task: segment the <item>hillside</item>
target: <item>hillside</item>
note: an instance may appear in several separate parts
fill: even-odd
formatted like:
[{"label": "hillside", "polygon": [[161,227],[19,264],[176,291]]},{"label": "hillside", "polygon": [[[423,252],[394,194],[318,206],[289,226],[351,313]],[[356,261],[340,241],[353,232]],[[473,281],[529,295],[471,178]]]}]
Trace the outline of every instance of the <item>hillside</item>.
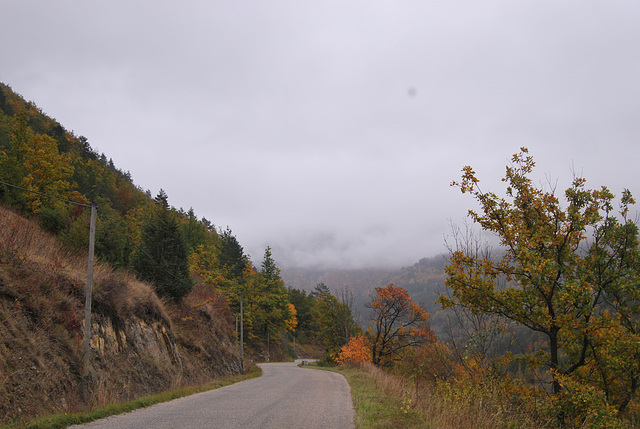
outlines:
[{"label": "hillside", "polygon": [[240,372],[241,367],[227,303],[217,301],[203,291],[195,293],[179,305],[171,304],[159,299],[150,285],[138,281],[131,275],[100,263],[95,267],[92,327],[92,358],[89,379],[81,378],[84,290],[87,273],[86,254],[72,252],[34,223],[0,206],[0,374],[4,375],[0,388],[0,414],[5,419],[74,411],[115,401],[129,400],[142,394],[154,393],[170,388],[207,381],[219,376]]}]

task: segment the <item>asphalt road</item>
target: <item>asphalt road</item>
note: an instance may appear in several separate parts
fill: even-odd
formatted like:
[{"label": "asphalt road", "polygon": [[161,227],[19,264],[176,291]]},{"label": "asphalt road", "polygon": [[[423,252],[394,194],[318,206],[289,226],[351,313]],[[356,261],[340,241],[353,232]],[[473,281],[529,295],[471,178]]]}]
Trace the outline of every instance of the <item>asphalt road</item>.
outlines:
[{"label": "asphalt road", "polygon": [[122,415],[114,416],[73,428],[130,429],[134,428],[171,429],[223,428],[227,429],[244,428],[278,429],[295,428],[353,428],[354,412],[348,383],[341,375],[331,372],[297,367],[297,362],[259,364],[263,372],[262,377],[247,380],[236,384],[163,403]]}]

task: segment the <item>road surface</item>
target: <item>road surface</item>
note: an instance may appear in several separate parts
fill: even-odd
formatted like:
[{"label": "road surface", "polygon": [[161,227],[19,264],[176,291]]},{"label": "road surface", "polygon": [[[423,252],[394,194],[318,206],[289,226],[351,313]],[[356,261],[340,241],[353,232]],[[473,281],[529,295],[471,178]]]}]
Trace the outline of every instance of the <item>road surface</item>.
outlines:
[{"label": "road surface", "polygon": [[332,372],[297,367],[297,363],[275,363],[259,364],[263,372],[262,377],[247,380],[236,384],[163,403],[121,415],[114,416],[73,428],[116,429],[132,428],[173,429],[223,428],[227,429],[270,428],[284,429],[289,428],[353,428],[354,413],[349,386],[343,376]]}]

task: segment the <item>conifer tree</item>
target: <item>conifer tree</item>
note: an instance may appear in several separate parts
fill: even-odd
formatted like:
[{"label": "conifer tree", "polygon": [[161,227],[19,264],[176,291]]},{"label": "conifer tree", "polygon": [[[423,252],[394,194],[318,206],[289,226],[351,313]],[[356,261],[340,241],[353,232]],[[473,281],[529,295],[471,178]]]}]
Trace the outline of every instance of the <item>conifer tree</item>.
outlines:
[{"label": "conifer tree", "polygon": [[188,266],[187,249],[178,224],[168,204],[166,193],[161,189],[156,199],[158,205],[155,215],[149,218],[142,227],[142,241],[139,248],[134,257],[133,267],[140,279],[155,284],[158,294],[178,301],[190,292],[193,288],[193,282],[189,274]]},{"label": "conifer tree", "polygon": [[261,267],[259,287],[262,297],[260,305],[263,314],[265,329],[273,334],[286,329],[286,321],[292,317],[289,306],[286,287],[284,282],[280,276],[280,270],[277,266],[272,256],[271,248],[267,247],[265,251]]},{"label": "conifer tree", "polygon": [[243,248],[238,241],[229,228],[227,228],[221,235],[221,248],[219,257],[220,265],[226,272],[228,277],[237,279],[241,279],[244,271],[248,267],[249,263],[248,259],[244,252]]}]

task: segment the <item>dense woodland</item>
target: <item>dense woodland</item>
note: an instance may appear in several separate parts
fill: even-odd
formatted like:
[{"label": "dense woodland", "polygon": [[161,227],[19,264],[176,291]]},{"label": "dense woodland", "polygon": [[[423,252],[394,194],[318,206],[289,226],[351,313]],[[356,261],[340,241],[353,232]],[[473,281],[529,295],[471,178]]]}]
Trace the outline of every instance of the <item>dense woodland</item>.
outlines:
[{"label": "dense woodland", "polygon": [[287,271],[287,286],[268,246],[259,267],[251,261],[229,227],[225,231],[190,210],[172,208],[164,190],[154,195],[135,186],[130,173],[120,171],[106,155],[95,153],[86,137],[76,136],[7,87],[0,84],[0,201],[6,207],[36,221],[69,249],[88,248],[89,204],[98,204],[96,255],[105,264],[135,273],[136,278],[149,284],[164,301],[177,308],[187,301],[196,306],[214,302],[225,311],[227,327],[234,325],[242,309],[243,336],[249,357],[265,360],[297,354],[294,347],[312,343],[324,350],[324,364],[373,365],[402,378],[407,384],[405,404],[407,412],[423,398],[440,398],[449,408],[463,410],[488,427],[632,427],[640,425],[640,307],[638,229],[632,217],[633,197],[625,189],[618,202],[608,189],[587,190],[584,179],[576,178],[561,200],[551,191],[535,187],[531,176],[535,163],[524,147],[506,169],[506,197],[482,191],[472,167],[464,167],[461,181],[452,185],[476,201],[481,211],[469,214],[474,222],[500,239],[500,249],[493,251],[468,231],[455,230],[449,255],[425,259],[400,271],[368,270],[361,285],[346,273]]}]

